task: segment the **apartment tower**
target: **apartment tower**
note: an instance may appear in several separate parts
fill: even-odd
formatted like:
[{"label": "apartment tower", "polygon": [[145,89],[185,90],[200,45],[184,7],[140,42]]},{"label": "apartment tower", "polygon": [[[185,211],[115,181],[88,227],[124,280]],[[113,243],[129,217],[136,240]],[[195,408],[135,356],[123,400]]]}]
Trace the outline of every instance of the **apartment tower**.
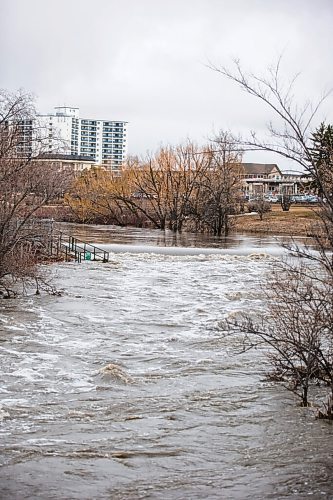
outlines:
[{"label": "apartment tower", "polygon": [[123,121],[87,119],[88,118],[80,118],[79,108],[63,106],[64,107],[55,107],[54,114],[38,115],[38,127],[45,136],[46,148],[49,152],[60,151],[64,154],[75,155],[92,158],[97,165],[101,165],[112,170],[119,170],[125,159],[127,154],[127,122]]}]

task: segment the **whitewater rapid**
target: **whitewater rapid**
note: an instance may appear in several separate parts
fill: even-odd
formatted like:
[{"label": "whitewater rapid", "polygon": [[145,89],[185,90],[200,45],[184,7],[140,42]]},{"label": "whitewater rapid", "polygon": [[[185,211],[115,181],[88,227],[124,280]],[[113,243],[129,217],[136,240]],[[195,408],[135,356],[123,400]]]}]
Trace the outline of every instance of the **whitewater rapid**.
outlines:
[{"label": "whitewater rapid", "polygon": [[[332,465],[332,427],[314,420],[312,411],[298,408],[291,394],[265,380],[266,358],[261,350],[239,354],[240,338],[225,338],[220,326],[224,320],[240,313],[251,314],[265,309],[265,298],[262,287],[279,255],[268,250],[275,245],[270,241],[254,245],[251,238],[241,251],[234,247],[202,251],[202,240],[193,251],[155,248],[157,232],[118,230],[118,243],[111,243],[106,229],[92,228],[90,242],[113,249],[108,263],[90,261],[62,263],[47,268],[62,296],[33,295],[14,301],[1,301],[0,306],[0,352],[2,381],[0,396],[0,492],[3,499],[108,499],[261,498],[330,498]],[[114,244],[140,247],[138,253],[128,246],[122,251],[114,251]]]}]

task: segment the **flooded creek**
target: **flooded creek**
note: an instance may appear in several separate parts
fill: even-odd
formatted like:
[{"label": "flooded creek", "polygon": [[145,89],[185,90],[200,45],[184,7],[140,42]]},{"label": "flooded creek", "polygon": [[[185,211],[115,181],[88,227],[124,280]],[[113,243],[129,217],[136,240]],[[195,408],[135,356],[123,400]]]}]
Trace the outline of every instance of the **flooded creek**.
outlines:
[{"label": "flooded creek", "polygon": [[[183,235],[176,240],[173,235],[149,230],[71,227],[79,238],[112,250],[112,245],[119,245],[117,252],[112,253],[110,262],[59,263],[50,268],[55,284],[64,291],[61,297],[35,296],[0,302],[0,353],[1,359],[0,422],[0,498],[5,499],[141,499],[234,499],[333,498],[332,471],[333,427],[324,421],[315,421],[313,411],[297,407],[295,399],[282,388],[264,381],[265,357],[259,350],[236,355],[237,339],[225,339],[218,327],[220,321],[240,311],[251,312],[266,307],[260,287],[281,252],[275,240],[241,236],[223,240]],[[161,250],[154,254],[153,246]]]}]

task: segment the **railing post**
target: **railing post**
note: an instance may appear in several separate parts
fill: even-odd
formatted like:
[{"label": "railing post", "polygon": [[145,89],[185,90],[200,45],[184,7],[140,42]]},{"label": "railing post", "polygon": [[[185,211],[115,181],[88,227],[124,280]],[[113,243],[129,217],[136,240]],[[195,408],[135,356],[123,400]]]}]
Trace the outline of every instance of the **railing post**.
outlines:
[{"label": "railing post", "polygon": [[[68,244],[62,244],[61,240],[61,235],[60,233],[59,242],[59,249],[62,245],[66,247],[65,248],[66,260],[74,256],[76,262],[80,263],[84,260],[89,260],[93,259],[95,261],[100,259],[103,262],[109,262],[109,252],[89,243],[79,240],[72,236],[68,236]],[[87,247],[91,248],[87,251]]]}]

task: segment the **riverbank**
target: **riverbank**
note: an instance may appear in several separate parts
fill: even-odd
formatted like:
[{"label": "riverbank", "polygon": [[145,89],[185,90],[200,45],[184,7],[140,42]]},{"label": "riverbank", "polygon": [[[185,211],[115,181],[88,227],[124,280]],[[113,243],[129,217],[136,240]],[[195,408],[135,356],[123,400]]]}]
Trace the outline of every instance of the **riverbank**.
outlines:
[{"label": "riverbank", "polygon": [[314,233],[314,225],[318,219],[316,213],[317,207],[305,206],[291,206],[289,212],[283,212],[280,205],[272,205],[272,211],[264,214],[262,222],[257,214],[247,214],[234,217],[236,232],[247,232],[271,234],[283,234],[295,236],[312,236]]},{"label": "riverbank", "polygon": [[[272,211],[264,214],[262,222],[257,214],[253,213],[249,213],[233,216],[233,220],[235,224],[233,229],[240,233],[245,232],[268,234],[282,234],[296,236],[312,236],[314,233],[314,225],[317,219],[316,213],[318,206],[307,206],[293,205],[288,212],[283,212],[281,206],[279,205],[272,205]],[[74,222],[72,213],[68,207],[58,205],[56,206],[45,206],[37,215],[43,218],[53,218],[55,221]]]}]

